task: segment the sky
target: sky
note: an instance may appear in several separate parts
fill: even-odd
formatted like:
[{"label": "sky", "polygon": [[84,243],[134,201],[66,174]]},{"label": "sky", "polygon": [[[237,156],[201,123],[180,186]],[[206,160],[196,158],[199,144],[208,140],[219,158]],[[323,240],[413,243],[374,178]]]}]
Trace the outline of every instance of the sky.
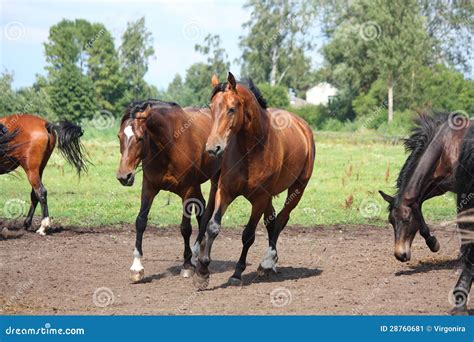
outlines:
[{"label": "sky", "polygon": [[137,1],[44,1],[0,0],[0,72],[7,70],[14,73],[14,88],[31,85],[35,79],[35,74],[45,74],[44,42],[48,39],[49,28],[63,19],[73,19],[82,18],[92,22],[101,22],[111,31],[115,39],[116,48],[120,43],[120,38],[126,27],[127,22],[136,20],[145,15],[146,25],[154,39],[155,56],[149,61],[149,69],[145,77],[147,82],[156,86],[160,89],[164,89],[177,73],[184,75],[186,69],[195,62],[204,61],[205,57],[194,51],[194,44],[203,42],[204,37],[209,33],[219,35],[232,63],[231,69],[237,74],[241,68],[233,61],[241,55],[238,45],[239,37],[243,34],[242,25],[249,17],[249,13],[242,8],[245,0],[217,0]]}]

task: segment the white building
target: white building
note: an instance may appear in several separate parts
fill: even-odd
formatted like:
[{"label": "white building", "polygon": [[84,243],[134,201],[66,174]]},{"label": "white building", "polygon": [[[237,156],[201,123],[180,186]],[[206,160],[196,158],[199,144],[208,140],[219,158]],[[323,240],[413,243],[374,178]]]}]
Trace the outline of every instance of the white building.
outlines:
[{"label": "white building", "polygon": [[330,84],[325,82],[323,82],[316,85],[309,89],[306,93],[306,101],[311,104],[317,105],[321,104],[327,106],[331,101],[337,94],[337,89]]}]

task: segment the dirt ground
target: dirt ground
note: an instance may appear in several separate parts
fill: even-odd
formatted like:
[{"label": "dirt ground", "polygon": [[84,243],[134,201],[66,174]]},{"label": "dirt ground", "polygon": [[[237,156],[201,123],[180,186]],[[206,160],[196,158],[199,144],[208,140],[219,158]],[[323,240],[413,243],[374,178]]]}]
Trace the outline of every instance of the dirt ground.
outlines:
[{"label": "dirt ground", "polygon": [[[213,247],[210,285],[206,291],[196,291],[191,280],[180,277],[183,243],[178,227],[163,229],[148,227],[143,241],[144,251],[145,283],[130,284],[129,274],[135,237],[133,226],[122,227],[78,228],[60,229],[45,237],[29,232],[20,237],[0,241],[0,267],[2,278],[0,285],[0,309],[3,314],[103,314],[111,315],[136,314],[154,315],[241,314],[300,314],[304,315],[363,314],[403,315],[410,314],[447,314],[451,306],[448,300],[449,293],[457,279],[458,235],[451,229],[442,228],[435,232],[441,244],[441,250],[435,254],[431,253],[420,236],[415,239],[412,252],[412,261],[402,264],[393,257],[393,232],[391,228],[377,228],[369,226],[342,226],[305,228],[287,227],[280,238],[278,248],[279,256],[278,273],[264,280],[255,273],[267,246],[266,231],[259,225],[255,244],[251,248],[242,288],[225,286],[241,250],[241,229],[221,231]],[[13,223],[0,222],[0,228]]]}]

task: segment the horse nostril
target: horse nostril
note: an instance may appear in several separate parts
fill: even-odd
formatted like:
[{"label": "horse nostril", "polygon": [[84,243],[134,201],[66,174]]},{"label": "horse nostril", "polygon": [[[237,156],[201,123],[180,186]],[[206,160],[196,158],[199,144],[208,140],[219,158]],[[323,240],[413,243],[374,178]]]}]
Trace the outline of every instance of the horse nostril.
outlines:
[{"label": "horse nostril", "polygon": [[132,173],[131,173],[127,174],[127,175],[125,180],[128,181],[131,179],[132,175]]}]

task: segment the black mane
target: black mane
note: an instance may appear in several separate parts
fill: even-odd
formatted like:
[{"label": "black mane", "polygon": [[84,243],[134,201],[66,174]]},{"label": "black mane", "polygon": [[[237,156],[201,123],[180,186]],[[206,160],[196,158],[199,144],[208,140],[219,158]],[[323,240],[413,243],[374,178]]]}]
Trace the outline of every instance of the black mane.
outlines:
[{"label": "black mane", "polygon": [[[262,109],[267,109],[267,103],[261,92],[251,79],[250,78],[244,81],[240,81],[237,83],[243,86],[244,86],[253,93]],[[224,92],[226,89],[228,83],[226,82],[222,82],[220,83],[214,87],[211,96],[211,101],[216,94],[220,92]]]},{"label": "black mane", "polygon": [[406,151],[410,153],[399,174],[396,183],[397,191],[395,197],[395,201],[389,205],[389,211],[400,204],[401,196],[422,155],[435,136],[440,126],[447,121],[449,114],[447,113],[437,113],[433,116],[426,114],[420,114],[415,121],[415,127],[413,128],[410,136],[404,140],[404,146]]},{"label": "black mane", "polygon": [[158,107],[163,108],[167,108],[174,107],[179,105],[173,102],[169,102],[163,101],[156,99],[146,99],[148,100],[137,101],[133,101],[126,106],[124,114],[122,118],[121,123],[128,119],[132,117],[135,113],[143,111],[150,105],[153,108]]}]

